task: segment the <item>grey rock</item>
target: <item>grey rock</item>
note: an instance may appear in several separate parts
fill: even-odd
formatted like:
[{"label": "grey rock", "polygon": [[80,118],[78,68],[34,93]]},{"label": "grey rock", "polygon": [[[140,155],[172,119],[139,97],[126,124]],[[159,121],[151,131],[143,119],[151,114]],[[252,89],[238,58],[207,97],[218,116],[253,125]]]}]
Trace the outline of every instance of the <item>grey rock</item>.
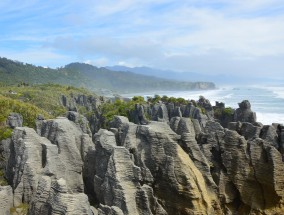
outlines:
[{"label": "grey rock", "polygon": [[[196,168],[189,156],[185,153],[177,143],[177,142],[181,137],[172,131],[166,123],[160,122],[151,122],[150,124],[138,126],[135,136],[127,134],[126,136],[131,136],[136,145],[134,160],[134,164],[141,168],[142,182],[152,185],[153,181],[157,181],[153,189],[157,196],[154,197],[165,203],[162,209],[159,209],[161,214],[167,213],[170,214],[179,213],[180,208],[181,208],[188,213],[196,213],[199,211],[204,211],[201,213],[209,213],[213,211],[213,208],[197,208],[193,200],[195,198],[201,201],[208,201],[207,196],[209,195],[203,196],[204,193],[210,192],[205,187],[205,182],[200,172]],[[198,191],[194,192],[196,183],[201,183],[198,185],[205,189],[203,195]],[[141,199],[138,202],[145,201],[145,195],[140,190],[139,195]],[[188,183],[190,183],[191,188],[189,193],[182,191],[187,189]],[[148,180],[148,177],[145,177],[145,170],[154,180]],[[148,211],[147,204],[142,204],[146,206],[142,209],[137,209],[139,210]],[[184,202],[192,202],[192,206],[190,206]],[[182,165],[193,165],[190,168]],[[197,176],[201,180],[194,181]],[[216,199],[210,195],[210,198]],[[129,130],[126,132],[134,132]],[[166,185],[171,183],[171,186]],[[151,210],[154,215],[155,213]]]},{"label": "grey rock", "polygon": [[115,206],[110,206],[112,207],[104,205],[101,204],[98,210],[98,215],[124,215],[124,214],[121,209]]},{"label": "grey rock", "polygon": [[[84,134],[84,129],[80,129],[81,127],[76,126],[76,124],[64,117],[60,117],[54,120],[49,120],[43,121],[40,131],[41,136],[46,137],[53,144],[58,148],[57,150],[60,155],[60,159],[62,164],[65,168],[58,170],[58,174],[66,180],[69,189],[77,191],[82,192],[84,187],[83,183],[82,174],[83,161],[90,147],[91,150],[94,146],[90,137],[85,133]],[[56,149],[52,149],[51,151],[56,151]]]},{"label": "grey rock", "polygon": [[30,128],[23,128],[17,127],[13,133],[11,145],[11,150],[7,168],[6,169],[6,174],[9,184],[12,186],[14,195],[14,206],[18,206],[23,202],[29,202],[36,191],[37,184],[42,170],[42,163],[41,150],[42,152],[41,142],[45,142],[42,138],[38,136],[34,130]]},{"label": "grey rock", "polygon": [[[227,201],[238,198],[238,192],[240,196],[240,200],[245,204],[250,206],[251,210],[264,210],[268,211],[279,203],[283,197],[283,193],[278,186],[282,186],[282,174],[277,174],[283,170],[284,166],[281,155],[274,147],[266,143],[261,138],[255,138],[254,140],[247,142],[244,137],[241,136],[235,131],[226,130],[224,140],[220,142],[223,152],[221,156],[222,158],[222,162],[225,168],[225,178],[228,177],[222,182],[224,186],[231,187],[231,190],[229,194],[223,193],[227,200]],[[235,187],[239,191],[236,193],[234,190]],[[272,163],[277,164],[275,167]],[[223,192],[227,189],[224,187]],[[276,180],[279,182],[275,184]],[[265,212],[268,214],[272,212]]]},{"label": "grey rock", "polygon": [[204,108],[205,112],[206,112],[206,116],[211,120],[214,119],[214,111],[212,106],[209,100],[204,98],[205,97],[201,96],[200,97],[197,103],[200,107]]},{"label": "grey rock", "polygon": [[[211,175],[210,171],[210,167],[209,163],[204,155],[201,150],[196,140],[196,136],[194,124],[190,118],[180,118],[176,117],[171,119],[170,125],[173,130],[174,131],[178,134],[181,135],[181,141],[179,142],[184,151],[188,153],[189,157],[191,158],[195,165],[199,170],[202,174],[208,187],[213,190],[218,188],[217,187]],[[210,120],[206,125],[210,124]]]},{"label": "grey rock", "polygon": [[189,105],[186,105],[182,116],[184,117],[196,119],[198,120],[201,126],[201,127],[205,127],[206,123],[208,119],[208,117],[206,115],[202,114],[200,109],[196,107],[191,103],[187,104]]},{"label": "grey rock", "polygon": [[246,122],[243,122],[240,131],[238,132],[248,140],[249,139],[251,139],[257,138],[261,135],[260,134],[262,128],[257,126],[254,126],[253,124]]},{"label": "grey rock", "polygon": [[13,191],[11,187],[9,186],[0,186],[0,213],[3,215],[9,215],[10,213],[10,208],[14,207],[13,206]]},{"label": "grey rock", "polygon": [[8,163],[8,162],[10,155],[10,150],[11,138],[10,138],[0,141],[0,169],[5,169]]},{"label": "grey rock", "polygon": [[217,122],[209,120],[210,121],[207,121],[205,128],[205,133],[206,133],[219,132],[217,131],[223,132],[224,130],[224,128]]},{"label": "grey rock", "polygon": [[228,128],[229,130],[233,130],[239,132],[240,132],[242,125],[242,123],[240,122],[232,122],[228,123]]},{"label": "grey rock", "polygon": [[147,124],[148,122],[148,121],[145,116],[144,106],[139,104],[135,104],[135,108],[133,112],[132,110],[132,115],[133,115],[132,117],[135,124]]},{"label": "grey rock", "polygon": [[268,125],[264,125],[266,126],[263,126],[261,130],[260,135],[259,137],[266,141],[266,142],[271,144],[272,145],[277,149],[279,149],[279,139],[276,128],[274,126]]},{"label": "grey rock", "polygon": [[22,127],[23,122],[23,118],[20,114],[16,113],[10,113],[7,119],[7,120],[6,124],[12,128],[18,127]]},{"label": "grey rock", "polygon": [[172,117],[182,117],[182,115],[181,108],[179,107],[175,107],[174,112]]},{"label": "grey rock", "polygon": [[89,123],[85,116],[82,115],[78,113],[73,111],[69,111],[68,113],[67,111],[67,115],[66,113],[68,119],[76,124],[78,128],[82,130],[82,132],[83,132],[90,135],[90,137],[92,133],[91,132],[89,125]]},{"label": "grey rock", "polygon": [[175,116],[175,104],[171,103],[170,103],[166,104],[166,105],[168,112],[169,119],[170,119]]},{"label": "grey rock", "polygon": [[152,120],[162,122],[169,122],[168,110],[167,109],[166,105],[162,103],[157,103],[159,104],[155,104],[152,109],[152,117],[151,115]]},{"label": "grey rock", "polygon": [[[104,205],[114,206],[120,208],[123,214],[138,214],[138,210],[136,204],[136,195],[137,187],[141,187],[138,182],[141,177],[140,168],[136,167],[135,166],[131,158],[129,151],[124,147],[117,146],[114,134],[105,130],[100,130],[95,136],[95,142],[96,146],[95,159],[94,163],[89,163],[94,166],[93,171],[93,184],[92,186],[97,199]],[[103,214],[107,211],[111,211],[114,209],[102,207],[104,208],[99,208],[99,214]],[[112,214],[113,212],[106,212]]]},{"label": "grey rock", "polygon": [[240,103],[239,104],[239,108],[237,109],[236,110],[234,114],[234,120],[235,122],[239,121],[242,122],[246,122],[255,123],[256,121],[256,114],[251,109],[251,105],[249,101],[247,100],[245,100]]},{"label": "grey rock", "polygon": [[55,180],[47,176],[44,176],[40,178],[37,191],[30,204],[29,215],[44,214],[48,215],[55,214],[78,215],[78,214],[93,215],[93,213],[91,209],[88,201],[88,197],[83,193],[68,193],[69,188],[67,186],[66,181],[62,178]]},{"label": "grey rock", "polygon": [[83,193],[84,189],[82,170],[83,172],[83,162],[88,152],[94,148],[91,138],[72,122],[65,118],[59,118],[54,120],[43,121],[39,130],[41,135],[48,137],[51,141],[44,137],[39,136],[33,129],[17,127],[14,131],[10,145],[10,154],[6,171],[7,178],[13,189],[14,206],[18,206],[22,203],[30,203],[30,207],[29,214],[93,214],[90,208],[87,196]]}]

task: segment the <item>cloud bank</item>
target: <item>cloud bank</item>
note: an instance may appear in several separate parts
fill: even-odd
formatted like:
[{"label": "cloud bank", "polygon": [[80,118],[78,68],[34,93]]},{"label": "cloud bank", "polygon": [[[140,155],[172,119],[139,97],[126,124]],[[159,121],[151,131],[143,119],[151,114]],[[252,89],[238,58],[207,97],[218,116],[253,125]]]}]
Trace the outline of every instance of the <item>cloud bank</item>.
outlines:
[{"label": "cloud bank", "polygon": [[100,66],[120,64],[138,66],[144,65],[159,68],[202,73],[233,74],[264,77],[268,75],[283,78],[284,60],[284,6],[282,0],[255,0],[247,1],[233,0],[229,1],[221,0],[182,0],[178,1],[168,0],[125,0],[87,1],[83,0],[59,1],[52,0],[43,2],[38,0],[12,1],[7,0],[0,3],[1,15],[0,23],[2,27],[0,40],[1,48],[0,55],[19,60],[39,65],[46,65],[52,67],[60,66],[73,61],[87,62]]}]

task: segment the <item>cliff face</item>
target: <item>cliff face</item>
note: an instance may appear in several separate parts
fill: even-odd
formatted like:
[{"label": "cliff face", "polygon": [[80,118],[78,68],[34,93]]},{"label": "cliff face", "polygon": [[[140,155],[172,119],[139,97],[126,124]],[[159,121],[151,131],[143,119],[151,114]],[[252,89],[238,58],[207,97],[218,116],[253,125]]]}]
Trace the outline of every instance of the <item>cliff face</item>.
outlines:
[{"label": "cliff face", "polygon": [[[138,124],[131,123],[126,117],[117,116],[111,121],[109,130],[102,129],[92,136],[86,118],[70,111],[67,118],[63,117],[51,120],[38,120],[36,130],[22,126],[14,128],[12,138],[1,142],[1,165],[5,170],[9,186],[0,186],[0,210],[2,214],[9,213],[9,208],[28,204],[30,215],[43,214],[81,214],[146,215],[151,214],[155,215],[232,214],[284,214],[284,181],[283,144],[284,130],[282,125],[265,126],[255,122],[254,114],[246,102],[234,113],[238,122],[229,122],[226,129],[210,115],[206,116],[190,105],[183,107],[172,107],[160,104],[153,108],[151,117],[157,121],[147,121],[144,117],[144,109],[137,104],[136,111]],[[204,101],[208,110],[212,108]]]}]

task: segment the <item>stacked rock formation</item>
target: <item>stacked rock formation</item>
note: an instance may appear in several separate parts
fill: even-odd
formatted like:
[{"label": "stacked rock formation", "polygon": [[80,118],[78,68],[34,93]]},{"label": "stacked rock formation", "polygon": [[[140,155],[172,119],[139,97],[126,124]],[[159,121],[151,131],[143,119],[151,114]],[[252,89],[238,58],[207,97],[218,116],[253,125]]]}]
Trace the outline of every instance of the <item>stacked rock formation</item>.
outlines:
[{"label": "stacked rock formation", "polygon": [[[1,141],[1,151],[2,163],[9,186],[0,186],[0,210],[2,214],[9,214],[10,207],[16,207],[22,204],[28,204],[30,215],[72,214],[105,215],[151,215],[238,214],[284,214],[284,171],[283,154],[284,130],[282,125],[275,124],[270,126],[257,123],[249,104],[246,100],[235,112],[235,122],[230,122],[227,129],[212,118],[213,113],[205,117],[191,104],[182,108],[159,103],[150,111],[142,106],[136,106],[136,125],[123,116],[115,116],[108,130],[102,129],[92,135],[86,118],[75,112],[68,112],[67,116],[51,120],[38,119],[36,131],[31,128],[16,126],[11,139]],[[144,111],[149,111],[152,121],[145,119]],[[203,104],[210,112],[213,111],[205,99]]]}]

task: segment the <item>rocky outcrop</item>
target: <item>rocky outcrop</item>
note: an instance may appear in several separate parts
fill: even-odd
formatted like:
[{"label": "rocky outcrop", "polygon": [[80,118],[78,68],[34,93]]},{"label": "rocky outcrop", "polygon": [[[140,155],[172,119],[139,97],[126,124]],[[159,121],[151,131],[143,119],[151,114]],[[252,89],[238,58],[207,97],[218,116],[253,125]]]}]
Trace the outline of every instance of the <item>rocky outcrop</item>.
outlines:
[{"label": "rocky outcrop", "polygon": [[246,122],[255,123],[256,121],[256,114],[251,109],[251,105],[249,101],[247,100],[245,100],[240,103],[239,104],[239,108],[237,109],[236,110],[234,114],[234,120],[235,122],[239,121],[242,122]]},{"label": "rocky outcrop", "polygon": [[[246,140],[253,139],[260,137],[261,132],[263,127],[257,124],[253,124],[248,122],[242,122],[244,123],[238,122],[232,122],[230,123],[229,124],[229,129],[237,131],[240,135],[244,136]],[[261,136],[265,137],[266,135],[266,133],[262,133],[264,134]]]},{"label": "rocky outcrop", "polygon": [[6,123],[9,127],[14,128],[18,127],[22,127],[23,122],[23,118],[20,114],[16,113],[10,113],[7,119],[7,122]]},{"label": "rocky outcrop", "polygon": [[74,122],[79,130],[82,130],[83,133],[89,134],[89,136],[93,136],[92,135],[89,125],[89,122],[86,117],[82,115],[77,112],[72,111],[68,111],[70,112],[67,112],[66,116],[69,120]]},{"label": "rocky outcrop", "polygon": [[170,125],[173,131],[174,131],[178,134],[181,135],[181,141],[178,142],[184,150],[184,151],[188,153],[190,158],[191,158],[195,165],[202,174],[208,186],[208,188],[213,190],[217,188],[215,182],[214,182],[210,172],[210,166],[206,158],[202,152],[197,142],[197,137],[196,133],[200,133],[200,128],[196,128],[194,125],[193,120],[189,118],[182,118],[176,117],[171,119],[171,121]]},{"label": "rocky outcrop", "polygon": [[206,115],[207,117],[212,120],[213,118],[214,120],[214,111],[212,106],[209,100],[202,96],[200,96],[199,100],[197,102],[198,106],[203,107],[206,113]]},{"label": "rocky outcrop", "polygon": [[63,106],[66,107],[67,111],[73,111],[77,112],[79,106],[83,107],[88,111],[95,110],[101,105],[105,98],[91,95],[80,94],[76,95],[71,94],[70,96],[62,95],[61,96],[60,101]]},{"label": "rocky outcrop", "polygon": [[148,119],[147,121],[145,114],[146,116],[146,111],[144,111],[144,106],[139,104],[135,104],[135,109],[131,112],[131,116],[130,117],[135,124],[141,124],[143,125],[148,123]]},{"label": "rocky outcrop", "polygon": [[169,122],[169,117],[167,108],[165,104],[163,103],[157,103],[159,104],[155,104],[152,108],[151,115],[152,113],[151,118],[154,121],[165,122]]},{"label": "rocky outcrop", "polygon": [[[163,122],[152,122],[147,125],[136,125],[128,122],[127,118],[121,117],[116,117],[112,123],[118,134],[124,133],[116,138],[114,133],[105,130],[101,130],[96,134],[94,139],[96,150],[92,153],[96,159],[93,164],[89,162],[95,168],[89,167],[94,173],[88,172],[92,177],[87,179],[90,183],[94,181],[92,186],[94,187],[93,198],[98,200],[99,210],[99,214],[115,213],[132,214],[210,214],[214,213],[218,214],[218,203],[217,196],[207,189],[204,179],[192,160],[182,149],[178,143],[180,136],[173,132],[167,124]],[[121,211],[115,212],[118,207]],[[217,204],[212,206],[212,201]]]},{"label": "rocky outcrop", "polygon": [[[139,116],[133,124],[125,117],[117,116],[109,123],[110,129],[101,129],[92,136],[88,124],[88,120],[76,112],[68,112],[66,116],[51,120],[37,119],[37,130],[25,127],[15,127],[11,139],[3,140],[0,145],[1,165],[10,186],[0,187],[0,211],[7,214],[12,206],[16,207],[24,203],[29,205],[29,215],[39,214],[48,215],[54,214],[121,215],[167,215],[176,214],[180,215],[205,214],[256,214],[267,215],[284,213],[284,173],[283,150],[284,130],[282,125],[265,126],[255,122],[230,122],[227,130],[217,121],[201,113],[199,108],[190,105],[177,107],[180,114],[175,115],[177,106],[159,103],[153,107],[136,105],[133,117]],[[239,117],[244,121],[250,114],[247,102]],[[145,112],[156,120],[144,122]]]},{"label": "rocky outcrop", "polygon": [[80,129],[76,124],[66,118],[58,118],[54,120],[44,120],[38,125],[42,126],[38,130],[42,136],[39,136],[33,128],[17,127],[13,132],[12,140],[10,143],[10,154],[6,170],[6,176],[13,190],[13,205],[17,207],[24,202],[30,204],[29,214],[94,214],[91,210],[88,198],[84,193],[84,186],[82,174],[83,169],[83,161],[89,147],[93,146],[92,141],[88,134],[84,133],[84,129]]}]

